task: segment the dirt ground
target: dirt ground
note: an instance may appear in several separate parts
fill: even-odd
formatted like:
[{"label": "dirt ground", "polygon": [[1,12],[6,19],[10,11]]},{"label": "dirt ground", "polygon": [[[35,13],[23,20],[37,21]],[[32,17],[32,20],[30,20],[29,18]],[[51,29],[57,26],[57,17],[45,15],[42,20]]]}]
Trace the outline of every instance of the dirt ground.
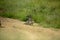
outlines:
[{"label": "dirt ground", "polygon": [[[0,17],[0,20],[1,20],[1,26],[2,28],[0,28],[0,40],[4,40],[7,39],[8,40],[8,39],[7,39],[9,37],[9,40],[60,40],[60,29],[53,29],[53,28],[44,28],[42,26],[39,25],[38,24],[34,23],[34,25],[31,26],[30,25],[26,25],[25,22],[22,22],[23,21],[17,20],[17,19],[3,18],[3,17]],[[2,37],[6,36],[8,34],[7,38],[3,39]],[[18,35],[15,34],[17,33]],[[17,36],[18,38],[15,37]],[[21,36],[22,34],[23,36]],[[21,33],[21,34],[20,33]],[[3,35],[4,34],[4,35]],[[11,34],[12,34],[12,35]],[[16,39],[15,39],[16,38]],[[19,39],[20,38],[20,39]],[[22,38],[22,39],[21,39]]]}]

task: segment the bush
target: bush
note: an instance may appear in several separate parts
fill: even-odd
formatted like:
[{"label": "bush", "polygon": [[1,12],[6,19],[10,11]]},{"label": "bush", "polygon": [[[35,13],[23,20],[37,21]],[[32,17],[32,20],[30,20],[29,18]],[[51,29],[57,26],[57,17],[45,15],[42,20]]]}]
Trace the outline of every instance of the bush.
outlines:
[{"label": "bush", "polygon": [[[5,10],[5,12],[0,13],[0,17],[1,16],[12,18],[16,18],[20,20],[25,21],[27,15],[31,14],[33,18],[33,19],[35,22],[40,24],[41,25],[46,26],[44,27],[49,27],[60,28],[59,25],[60,27],[60,17],[59,19],[60,15],[60,4],[59,6],[60,2],[59,0],[58,1],[56,0],[55,1],[51,0],[31,0],[33,1],[29,0],[25,1],[27,0],[0,0],[0,8],[2,8],[2,6]],[[6,3],[6,1],[7,1],[7,2]]]}]

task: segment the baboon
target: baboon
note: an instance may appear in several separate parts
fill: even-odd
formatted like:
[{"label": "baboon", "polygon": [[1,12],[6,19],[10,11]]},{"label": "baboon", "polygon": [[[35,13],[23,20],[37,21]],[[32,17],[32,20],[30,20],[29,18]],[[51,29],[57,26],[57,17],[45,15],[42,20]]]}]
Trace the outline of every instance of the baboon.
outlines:
[{"label": "baboon", "polygon": [[33,20],[31,15],[27,15],[27,17],[26,24],[31,25],[33,25]]}]

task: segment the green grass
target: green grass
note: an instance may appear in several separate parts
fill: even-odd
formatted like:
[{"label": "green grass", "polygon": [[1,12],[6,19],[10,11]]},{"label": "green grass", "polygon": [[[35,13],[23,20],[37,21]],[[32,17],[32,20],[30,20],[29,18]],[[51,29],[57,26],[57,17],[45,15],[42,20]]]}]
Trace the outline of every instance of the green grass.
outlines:
[{"label": "green grass", "polygon": [[[44,26],[44,27],[53,27],[53,28],[60,28],[60,0],[0,0],[0,8],[3,8],[3,10],[2,10],[3,12],[0,12],[0,16],[3,16],[3,17],[15,18],[20,20],[25,20],[27,15],[31,14],[35,22],[38,23]],[[3,10],[4,10],[4,11]]]}]

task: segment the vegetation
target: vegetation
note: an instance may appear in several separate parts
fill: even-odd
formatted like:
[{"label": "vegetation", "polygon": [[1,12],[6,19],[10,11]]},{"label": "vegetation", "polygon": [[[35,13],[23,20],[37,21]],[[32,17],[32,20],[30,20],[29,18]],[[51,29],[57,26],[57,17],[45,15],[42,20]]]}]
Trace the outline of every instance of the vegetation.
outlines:
[{"label": "vegetation", "polygon": [[[35,22],[41,24],[39,25],[43,25],[45,27],[51,27],[56,28],[60,28],[60,0],[0,0],[0,16],[12,18],[16,18],[23,21],[25,20],[27,15],[31,14]],[[2,11],[2,12],[1,13],[1,11]]]}]

